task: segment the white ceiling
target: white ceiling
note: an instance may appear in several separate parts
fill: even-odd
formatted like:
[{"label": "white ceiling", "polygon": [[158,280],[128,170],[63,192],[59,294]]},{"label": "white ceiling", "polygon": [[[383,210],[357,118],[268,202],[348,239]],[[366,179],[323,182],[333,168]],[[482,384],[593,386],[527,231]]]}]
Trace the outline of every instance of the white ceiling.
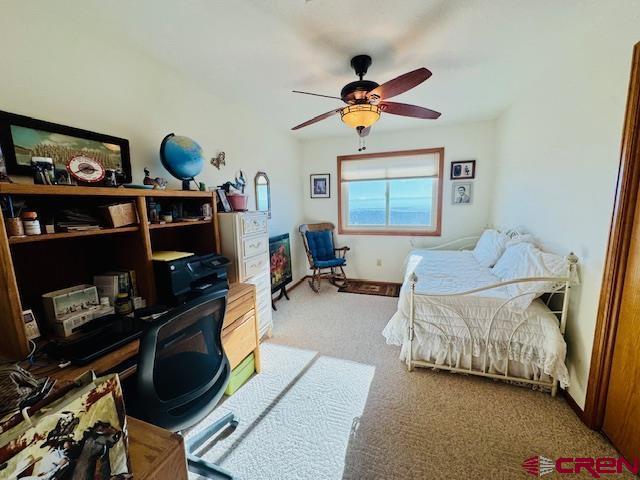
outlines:
[{"label": "white ceiling", "polygon": [[[243,102],[283,130],[340,105],[340,101],[293,94],[293,89],[338,96],[342,86],[356,78],[348,63],[354,54],[366,53],[374,57],[367,78],[381,83],[423,65],[434,73],[428,81],[393,100],[421,105],[443,112],[437,123],[451,123],[495,118],[509,103],[523,85],[543,74],[550,57],[560,54],[580,41],[581,36],[592,30],[611,3],[592,0],[239,0],[233,1],[197,0],[92,0],[91,8],[119,34],[124,34],[142,50],[199,81],[216,96],[238,102]],[[336,117],[292,133],[301,138],[351,133]],[[418,126],[432,121],[385,115],[373,129],[395,129]]]}]

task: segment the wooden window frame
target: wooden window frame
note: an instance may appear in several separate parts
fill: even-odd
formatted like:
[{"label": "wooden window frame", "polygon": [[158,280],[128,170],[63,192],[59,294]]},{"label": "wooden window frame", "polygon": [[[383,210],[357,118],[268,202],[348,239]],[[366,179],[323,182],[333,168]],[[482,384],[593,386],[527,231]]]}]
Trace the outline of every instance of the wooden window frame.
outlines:
[{"label": "wooden window frame", "polygon": [[[364,235],[387,236],[441,236],[442,226],[442,217],[444,166],[444,147],[437,148],[417,149],[409,150],[360,154],[337,156],[338,192],[338,233],[344,235]],[[344,225],[342,198],[342,161],[364,160],[375,158],[389,158],[423,155],[425,154],[438,154],[438,165],[437,190],[436,224],[434,229],[427,230],[413,229],[386,229],[382,230],[366,229],[357,229],[349,228]]]}]

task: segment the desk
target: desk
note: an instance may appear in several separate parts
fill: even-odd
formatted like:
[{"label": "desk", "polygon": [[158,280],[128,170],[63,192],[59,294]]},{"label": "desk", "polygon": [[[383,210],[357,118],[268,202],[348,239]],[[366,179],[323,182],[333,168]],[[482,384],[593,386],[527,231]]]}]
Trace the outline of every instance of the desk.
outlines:
[{"label": "desk", "polygon": [[179,435],[131,417],[127,417],[129,440],[129,452],[133,474],[136,480],[184,480],[188,479],[186,458],[183,438]]},{"label": "desk", "polygon": [[[188,479],[184,445],[182,437],[169,431],[152,425],[128,416],[129,450],[135,480],[184,480]],[[256,317],[256,290],[254,285],[239,283],[235,283],[230,286],[222,333],[222,343],[233,369],[248,355],[253,352],[255,357],[256,372],[260,372],[260,357],[259,332]],[[49,376],[56,379],[60,387],[67,385],[88,370],[94,370],[97,376],[115,370],[123,379],[135,373],[135,366],[122,371],[116,371],[119,364],[138,355],[139,341],[135,340],[84,366],[69,366],[61,369],[54,363],[34,367],[31,371],[35,376]]]},{"label": "desk", "polygon": [[[255,285],[241,283],[235,283],[230,285],[225,316],[223,323],[222,343],[233,369],[248,355],[253,352],[255,357],[256,372],[260,373],[260,357],[259,334],[256,318],[255,293]],[[62,385],[69,383],[88,370],[93,370],[99,376],[116,368],[122,363],[138,354],[139,340],[134,340],[84,366],[71,365],[61,369],[54,363],[36,366],[30,371],[37,377],[49,376],[55,379]],[[122,378],[126,378],[134,373],[136,369],[134,367],[121,371],[116,371]]]}]

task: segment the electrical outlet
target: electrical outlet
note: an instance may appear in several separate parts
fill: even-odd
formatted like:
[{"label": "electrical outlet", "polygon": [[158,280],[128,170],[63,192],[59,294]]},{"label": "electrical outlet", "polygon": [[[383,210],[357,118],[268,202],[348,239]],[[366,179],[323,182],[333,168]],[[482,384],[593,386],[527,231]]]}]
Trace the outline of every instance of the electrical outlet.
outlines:
[{"label": "electrical outlet", "polygon": [[378,267],[382,266],[382,259],[378,258],[376,264]]}]

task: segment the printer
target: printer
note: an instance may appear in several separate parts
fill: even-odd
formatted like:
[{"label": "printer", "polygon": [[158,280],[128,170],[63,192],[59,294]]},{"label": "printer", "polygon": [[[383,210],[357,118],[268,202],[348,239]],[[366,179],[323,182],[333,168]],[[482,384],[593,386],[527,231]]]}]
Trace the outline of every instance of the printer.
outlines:
[{"label": "printer", "polygon": [[215,254],[209,254],[200,256],[193,255],[188,257],[165,261],[161,260],[154,260],[154,272],[155,276],[158,302],[170,306],[176,306],[204,294],[227,290],[229,286],[228,281],[227,269],[230,262],[228,258]]}]

